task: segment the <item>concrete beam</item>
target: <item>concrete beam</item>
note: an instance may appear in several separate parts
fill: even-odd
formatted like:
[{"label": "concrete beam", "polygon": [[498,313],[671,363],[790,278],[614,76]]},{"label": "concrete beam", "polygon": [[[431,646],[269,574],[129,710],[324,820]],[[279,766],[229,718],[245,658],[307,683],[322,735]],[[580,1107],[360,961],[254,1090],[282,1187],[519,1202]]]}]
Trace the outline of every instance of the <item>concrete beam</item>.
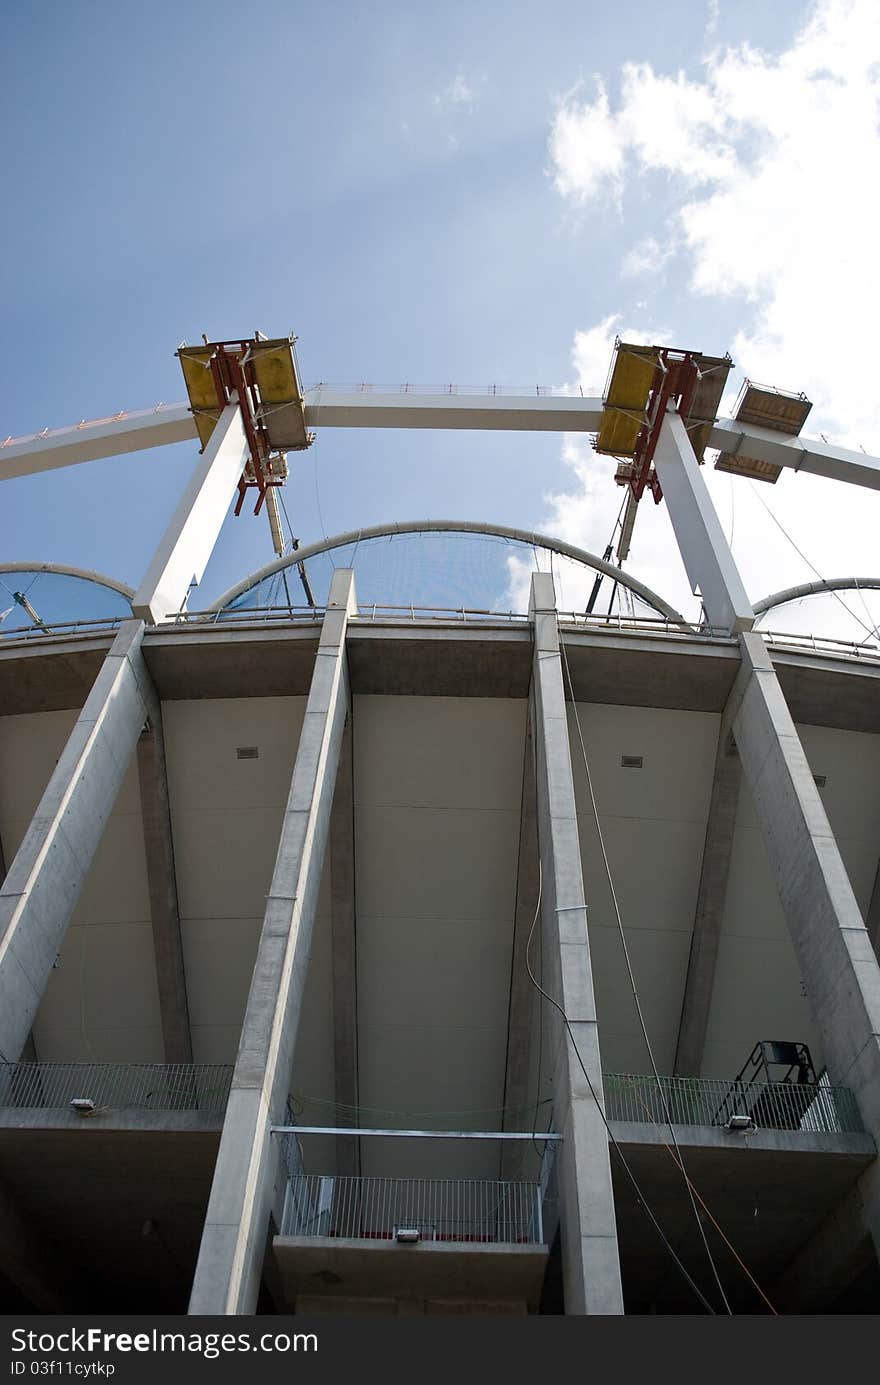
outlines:
[{"label": "concrete beam", "polygon": [[734,455],[738,454],[810,474],[819,475],[873,489],[880,489],[880,458],[825,442],[820,439],[798,436],[792,437],[731,419],[719,419],[712,428],[708,445]]},{"label": "concrete beam", "polygon": [[709,624],[723,630],[745,630],[753,628],[755,616],[724,535],[683,421],[677,411],[671,409],[662,422],[654,460],[680,552],[693,590],[700,591]]},{"label": "concrete beam", "polygon": [[700,1076],[714,984],[719,940],[727,887],[741,779],[741,767],[735,743],[729,733],[719,738],[706,832],[695,918],[673,1071],[676,1076]]},{"label": "concrete beam", "polygon": [[0,1060],[18,1061],[51,971],[144,723],[155,714],[156,707],[152,684],[140,650],[144,629],[142,621],[123,622],[73,729],[0,891]]},{"label": "concrete beam", "polygon": [[[343,736],[330,823],[330,866],[335,1098],[340,1107],[358,1108],[358,1047],[353,774],[353,747],[352,724],[350,715]],[[337,1174],[353,1176],[360,1175],[360,1142],[356,1137],[336,1136]]]},{"label": "concrete beam", "polygon": [[41,432],[0,442],[0,480],[13,478],[197,438],[196,428],[189,406],[185,402],[169,405],[160,404],[151,409],[120,413],[112,417],[82,422],[76,425]]},{"label": "concrete beam", "polygon": [[[597,397],[493,394],[488,386],[484,394],[428,393],[403,389],[379,389],[373,392],[320,385],[305,391],[305,422],[307,427],[359,427],[598,432],[602,422],[603,400]],[[193,417],[186,401],[104,418],[0,441],[0,480],[196,438]],[[718,419],[712,428],[708,446],[798,470],[876,489],[880,488],[880,459],[805,436],[792,437],[731,419]]]},{"label": "concrete beam", "polygon": [[347,391],[333,387],[318,386],[305,392],[305,419],[307,427],[381,428],[528,431],[574,431],[597,432],[601,425],[603,410],[601,398],[572,396],[529,395],[484,394],[408,392],[403,390]]},{"label": "concrete beam", "polygon": [[283,1176],[278,1143],[270,1135],[271,1124],[283,1124],[331,815],[331,809],[349,700],[345,656],[347,621],[355,609],[353,573],[339,569],[333,577],[299,743],[245,1016],[189,1307],[191,1315],[237,1315],[255,1312],[271,1211],[276,1200],[276,1185]]},{"label": "concrete beam", "polygon": [[165,1061],[169,1063],[192,1063],[192,1047],[180,922],[167,774],[161,711],[157,700],[155,713],[137,744],[138,770],[144,841]]},{"label": "concrete beam", "polygon": [[534,658],[531,703],[536,749],[537,813],[541,883],[541,921],[545,951],[545,987],[567,1015],[570,1033],[554,1011],[557,1039],[554,1067],[555,1127],[564,1138],[557,1156],[565,1307],[568,1315],[622,1314],[623,1307],[608,1137],[599,1103],[604,1100],[577,817],[554,591],[550,574],[532,575],[530,614],[534,632]]},{"label": "concrete beam", "polygon": [[[527,723],[524,757],[515,913],[512,946],[502,1130],[523,1130],[531,1119],[528,1109],[530,1094],[536,1101],[540,1093],[532,1092],[531,1074],[532,1034],[537,994],[529,976],[526,964],[526,947],[538,899],[538,858],[535,750],[532,722],[529,716]],[[500,1179],[514,1179],[521,1166],[523,1152],[510,1142],[502,1142],[500,1156]]]},{"label": "concrete beam", "polygon": [[190,480],[146,573],[132,600],[133,614],[148,624],[159,624],[175,615],[182,608],[192,579],[200,580],[215,545],[249,454],[242,415],[237,403],[230,403],[224,410],[203,453],[199,458]]}]

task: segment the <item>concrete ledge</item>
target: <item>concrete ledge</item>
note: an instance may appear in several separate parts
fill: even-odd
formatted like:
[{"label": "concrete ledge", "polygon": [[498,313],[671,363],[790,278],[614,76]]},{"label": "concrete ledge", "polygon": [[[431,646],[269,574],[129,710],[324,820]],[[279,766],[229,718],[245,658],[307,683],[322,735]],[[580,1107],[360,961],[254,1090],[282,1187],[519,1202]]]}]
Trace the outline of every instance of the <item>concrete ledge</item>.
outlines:
[{"label": "concrete ledge", "polygon": [[[727,1131],[722,1127],[676,1125],[674,1134],[681,1149],[717,1150],[735,1154],[739,1152],[773,1152],[792,1155],[798,1154],[857,1157],[866,1165],[877,1155],[874,1139],[868,1133],[823,1133],[759,1128],[756,1133],[747,1136]],[[669,1128],[647,1122],[626,1122],[611,1120],[610,1126],[616,1140],[623,1146],[663,1146],[672,1144]]]},{"label": "concrete ledge", "polygon": [[289,1306],[303,1293],[351,1297],[523,1301],[537,1308],[549,1253],[545,1245],[443,1243],[426,1241],[412,1245],[351,1239],[314,1237],[302,1238],[275,1236],[273,1248]]}]

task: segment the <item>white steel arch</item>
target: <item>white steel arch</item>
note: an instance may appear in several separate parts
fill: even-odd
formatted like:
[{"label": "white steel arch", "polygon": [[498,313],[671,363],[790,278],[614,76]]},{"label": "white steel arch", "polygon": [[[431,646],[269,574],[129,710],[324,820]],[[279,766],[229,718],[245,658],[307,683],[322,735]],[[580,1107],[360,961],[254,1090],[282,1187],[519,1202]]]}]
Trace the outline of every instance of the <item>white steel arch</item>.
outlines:
[{"label": "white steel arch", "polygon": [[91,582],[117,592],[131,602],[134,595],[134,589],[118,580],[92,570],[83,569],[69,565],[47,562],[24,562],[0,563],[0,576],[7,573],[26,572],[40,572],[73,577]]},{"label": "white steel arch", "polygon": [[524,544],[543,548],[569,558],[608,576],[633,592],[665,618],[677,624],[686,624],[685,618],[649,587],[624,571],[581,548],[545,534],[504,525],[475,521],[439,519],[434,520],[402,521],[366,527],[346,532],[300,548],[250,574],[225,592],[207,610],[218,613],[240,596],[274,574],[326,552],[370,539],[429,532],[470,533],[513,540]]},{"label": "white steel arch", "polygon": [[880,577],[860,577],[850,576],[846,577],[826,579],[798,585],[772,593],[752,606],[757,618],[774,608],[805,597],[839,591],[866,589],[880,590]]}]

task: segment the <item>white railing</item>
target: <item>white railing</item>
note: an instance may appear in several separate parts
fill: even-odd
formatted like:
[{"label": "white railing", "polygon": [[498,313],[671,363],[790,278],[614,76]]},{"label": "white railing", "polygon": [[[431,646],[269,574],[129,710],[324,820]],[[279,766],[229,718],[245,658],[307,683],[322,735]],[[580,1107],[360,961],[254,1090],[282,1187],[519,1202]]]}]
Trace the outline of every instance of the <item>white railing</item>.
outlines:
[{"label": "white railing", "polygon": [[108,1113],[131,1109],[165,1111],[194,1110],[222,1114],[226,1108],[233,1070],[231,1065],[182,1064],[0,1063],[0,1108],[31,1109],[69,1109],[74,1101],[91,1102],[96,1113]]},{"label": "white railing", "polygon": [[794,1083],[735,1082],[703,1078],[661,1077],[659,1085],[652,1076],[605,1074],[603,1080],[607,1118],[612,1121],[651,1123],[663,1128],[671,1120],[675,1126],[725,1126],[732,1116],[750,1115],[758,1128],[810,1133],[861,1133],[864,1127],[851,1089],[820,1084]]},{"label": "white railing", "polygon": [[296,1174],[289,1179],[280,1234],[293,1237],[326,1237],[394,1242],[400,1232],[417,1233],[420,1241],[474,1244],[544,1244],[541,1190],[539,1183],[454,1179],[413,1179]]}]

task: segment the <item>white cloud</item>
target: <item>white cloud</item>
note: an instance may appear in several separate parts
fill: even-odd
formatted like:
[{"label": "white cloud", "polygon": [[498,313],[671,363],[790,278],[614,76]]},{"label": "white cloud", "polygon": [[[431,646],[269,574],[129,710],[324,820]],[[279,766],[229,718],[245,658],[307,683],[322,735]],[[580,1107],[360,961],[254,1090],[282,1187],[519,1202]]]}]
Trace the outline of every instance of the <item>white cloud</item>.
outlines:
[{"label": "white cloud", "polygon": [[645,274],[655,274],[665,267],[675,253],[675,247],[672,243],[662,247],[652,235],[640,240],[625,256],[621,266],[621,272],[624,277],[636,277]]},{"label": "white cloud", "polygon": [[[880,276],[876,271],[880,176],[880,7],[876,0],[818,0],[802,30],[781,55],[771,58],[746,45],[709,56],[700,79],[656,73],[648,63],[622,68],[619,100],[612,109],[602,84],[591,101],[573,94],[560,104],[551,131],[550,150],[556,187],[570,203],[583,207],[610,197],[625,205],[627,182],[637,176],[665,173],[680,191],[674,234],[688,259],[692,291],[702,296],[723,296],[740,307],[740,326],[730,347],[740,368],[753,378],[807,393],[815,401],[810,430],[880,453],[880,392],[876,385],[876,324],[880,317]],[[875,532],[880,519],[880,497],[829,482],[784,476],[776,487],[760,491],[801,545],[826,574],[877,569]],[[811,575],[772,525],[757,500],[740,486],[737,490],[736,549],[753,596]],[[566,455],[584,492],[582,508],[572,497],[551,497],[551,519],[578,514],[582,536],[594,529],[590,503],[598,457],[575,461]],[[649,269],[656,244],[650,237],[632,248],[620,266],[625,274]],[[732,492],[727,478],[707,473],[721,512],[729,511]],[[575,340],[600,342],[605,322]]]},{"label": "white cloud", "polygon": [[449,106],[472,109],[476,100],[474,88],[467,80],[463,74],[459,71],[449,84],[434,96],[434,105],[442,107]]}]

